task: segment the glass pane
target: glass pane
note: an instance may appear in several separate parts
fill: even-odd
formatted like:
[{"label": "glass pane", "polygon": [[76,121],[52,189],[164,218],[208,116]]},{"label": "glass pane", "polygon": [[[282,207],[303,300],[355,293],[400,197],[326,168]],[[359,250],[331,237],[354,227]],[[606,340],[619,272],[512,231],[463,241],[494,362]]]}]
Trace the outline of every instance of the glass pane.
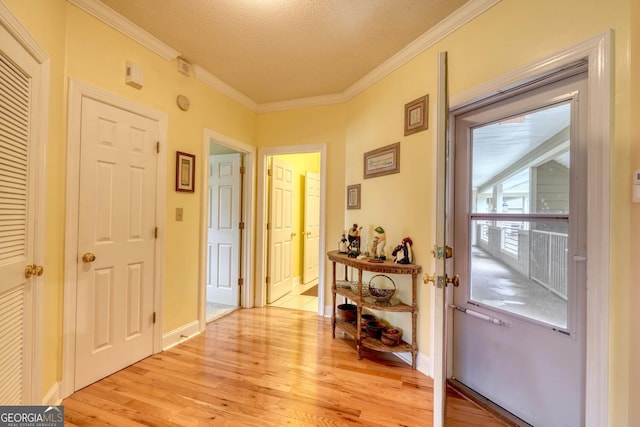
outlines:
[{"label": "glass pane", "polygon": [[507,119],[472,129],[472,186],[473,190],[472,213],[520,213],[569,214],[569,146],[570,104],[560,104]]},{"label": "glass pane", "polygon": [[471,270],[470,299],[474,302],[523,316],[562,328],[567,328],[567,308],[568,288],[567,283],[568,223],[564,221],[533,222],[529,221],[498,221],[476,220],[471,222]]}]

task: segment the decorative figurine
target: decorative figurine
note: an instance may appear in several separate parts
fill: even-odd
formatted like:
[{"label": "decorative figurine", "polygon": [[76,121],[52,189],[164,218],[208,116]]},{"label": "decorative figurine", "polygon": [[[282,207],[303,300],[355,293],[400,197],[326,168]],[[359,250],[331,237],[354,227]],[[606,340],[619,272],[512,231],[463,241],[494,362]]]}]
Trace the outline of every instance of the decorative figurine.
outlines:
[{"label": "decorative figurine", "polygon": [[341,239],[338,244],[338,249],[340,253],[348,253],[348,241],[346,237],[345,238],[345,233],[343,233]]},{"label": "decorative figurine", "polygon": [[411,237],[405,237],[400,244],[393,249],[392,254],[394,257],[394,262],[401,264],[410,264],[412,261],[412,252],[411,247],[413,243]]},{"label": "decorative figurine", "polygon": [[373,258],[382,260],[386,259],[386,256],[384,250],[386,243],[386,235],[384,229],[379,226],[374,229],[375,234],[372,240],[370,254]]},{"label": "decorative figurine", "polygon": [[358,227],[358,224],[353,224],[352,228],[348,232],[348,239],[349,243],[348,248],[349,257],[357,258],[360,253],[360,231],[363,227]]}]

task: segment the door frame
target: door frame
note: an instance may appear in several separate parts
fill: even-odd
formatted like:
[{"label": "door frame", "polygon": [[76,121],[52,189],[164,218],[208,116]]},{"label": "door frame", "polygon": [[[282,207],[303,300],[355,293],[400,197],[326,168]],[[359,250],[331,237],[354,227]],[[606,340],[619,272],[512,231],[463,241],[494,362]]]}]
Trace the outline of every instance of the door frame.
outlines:
[{"label": "door frame", "polygon": [[[500,93],[535,84],[541,77],[553,74],[569,65],[581,60],[588,60],[588,89],[588,120],[587,129],[588,149],[587,209],[589,213],[587,228],[588,253],[587,268],[586,335],[585,408],[586,427],[607,425],[609,420],[609,387],[610,311],[609,307],[610,279],[610,196],[611,118],[612,36],[611,31],[607,31],[559,53],[511,72],[462,94],[451,97],[450,108],[457,115],[475,108],[484,101]],[[447,310],[447,336],[452,337],[451,319],[452,312]],[[446,360],[447,379],[451,376],[451,360]],[[452,119],[449,124],[450,135],[456,122]],[[447,289],[447,300],[451,301],[451,289]],[[447,357],[451,358],[451,352],[447,352]]]},{"label": "door frame", "polygon": [[[240,256],[242,265],[242,276],[245,284],[240,288],[240,295],[241,307],[246,308],[253,307],[254,286],[251,286],[254,268],[252,255],[254,251],[254,235],[255,207],[254,203],[255,183],[255,166],[256,148],[243,142],[213,130],[205,128],[203,132],[202,159],[206,159],[206,166],[203,162],[203,169],[209,166],[210,143],[212,142],[232,149],[244,155],[245,174],[242,183],[242,206],[241,219],[245,224],[242,240],[242,252]],[[207,224],[208,208],[206,191],[203,191],[200,232],[199,299],[199,315],[200,331],[204,331],[206,327],[206,288],[207,246]],[[202,173],[202,188],[206,189],[208,185],[208,173]]]},{"label": "door frame", "polygon": [[[67,152],[65,242],[64,273],[64,313],[63,326],[64,332],[61,396],[66,397],[74,392],[75,365],[77,292],[77,273],[78,255],[77,251],[78,231],[79,188],[81,127],[81,107],[83,98],[89,98],[148,118],[158,123],[160,148],[157,158],[156,187],[156,225],[161,230],[165,230],[166,212],[167,140],[168,118],[167,113],[158,111],[81,82],[70,78],[69,82],[68,133]],[[153,354],[162,351],[162,318],[164,247],[164,233],[160,231],[155,243],[154,270],[154,311],[157,315],[153,330]]]},{"label": "door frame", "polygon": [[[320,152],[320,207],[319,254],[322,258],[325,253],[325,230],[326,224],[325,220],[326,208],[326,163],[327,159],[326,144],[310,144],[308,145],[299,145],[263,148],[258,150],[258,168],[257,172],[258,188],[256,213],[257,217],[256,225],[258,230],[256,238],[256,269],[255,306],[263,308],[266,304],[266,285],[267,265],[266,261],[267,251],[267,232],[266,228],[268,208],[268,181],[266,176],[268,167],[267,161],[270,156],[289,154],[302,154],[316,152]],[[323,317],[326,309],[324,303],[325,297],[325,262],[320,260],[319,265],[318,288],[318,314]]]},{"label": "door frame", "polygon": [[45,266],[44,277],[33,276],[30,309],[34,317],[25,321],[25,352],[28,358],[24,378],[29,404],[40,404],[51,400],[51,391],[47,391],[46,397],[42,395],[43,379],[44,342],[45,300],[44,284],[55,280],[47,278],[47,269],[45,263],[46,222],[47,176],[47,150],[49,139],[49,98],[50,76],[50,57],[40,46],[31,34],[4,4],[0,2],[0,23],[10,35],[38,65],[36,75],[30,76],[34,82],[31,101],[34,106],[31,109],[32,116],[30,125],[31,141],[36,142],[29,149],[34,158],[35,168],[38,172],[35,178],[35,206],[34,217],[35,227],[33,239],[34,247],[32,262],[37,265]]}]

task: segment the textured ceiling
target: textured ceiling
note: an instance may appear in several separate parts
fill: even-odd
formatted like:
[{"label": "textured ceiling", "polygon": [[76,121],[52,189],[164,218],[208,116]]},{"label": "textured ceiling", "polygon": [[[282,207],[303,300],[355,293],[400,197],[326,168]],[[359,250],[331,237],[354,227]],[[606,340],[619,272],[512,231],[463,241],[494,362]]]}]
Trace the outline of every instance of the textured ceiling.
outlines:
[{"label": "textured ceiling", "polygon": [[258,104],[262,104],[335,94],[340,94],[467,2],[469,0],[100,0],[104,4],[179,52],[186,61],[198,65]]}]

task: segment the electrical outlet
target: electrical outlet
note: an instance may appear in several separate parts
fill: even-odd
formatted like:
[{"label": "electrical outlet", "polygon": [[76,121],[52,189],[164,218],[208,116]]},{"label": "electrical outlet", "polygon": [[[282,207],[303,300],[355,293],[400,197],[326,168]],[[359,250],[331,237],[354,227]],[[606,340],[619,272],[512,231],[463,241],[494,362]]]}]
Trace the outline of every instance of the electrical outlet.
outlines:
[{"label": "electrical outlet", "polygon": [[176,221],[183,221],[183,208],[176,208]]}]

